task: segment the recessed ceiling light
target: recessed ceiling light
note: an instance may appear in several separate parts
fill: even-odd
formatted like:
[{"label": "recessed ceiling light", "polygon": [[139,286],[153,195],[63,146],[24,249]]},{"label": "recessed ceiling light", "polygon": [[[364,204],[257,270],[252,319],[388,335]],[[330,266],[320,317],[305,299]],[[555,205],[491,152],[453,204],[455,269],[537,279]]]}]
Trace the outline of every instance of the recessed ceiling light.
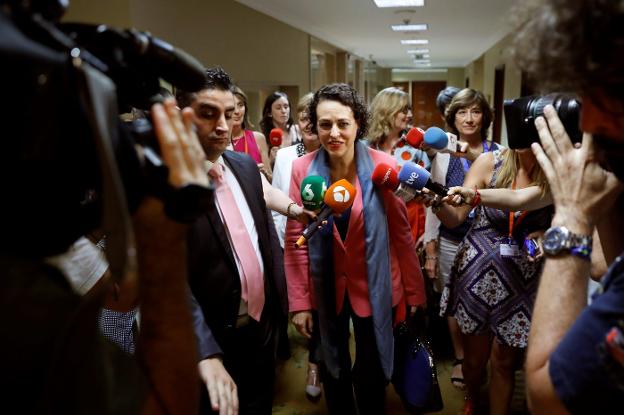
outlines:
[{"label": "recessed ceiling light", "polygon": [[428,59],[415,59],[414,62],[418,64],[426,64],[432,62]]},{"label": "recessed ceiling light", "polygon": [[430,54],[423,54],[421,55],[423,59],[424,57],[425,59],[430,58]]},{"label": "recessed ceiling light", "polygon": [[401,40],[401,44],[406,45],[425,45],[429,43],[429,41],[425,39],[409,39],[405,40]]},{"label": "recessed ceiling light", "polygon": [[376,6],[381,8],[396,7],[420,7],[424,6],[424,0],[373,0]]},{"label": "recessed ceiling light", "polygon": [[399,32],[418,31],[424,31],[428,30],[428,25],[426,24],[402,24],[398,25],[391,25],[392,30],[395,31]]},{"label": "recessed ceiling light", "polygon": [[428,53],[431,51],[428,49],[410,49],[412,50],[407,50],[407,53],[410,54],[419,54]]},{"label": "recessed ceiling light", "polygon": [[431,65],[431,63],[415,63],[415,66],[418,67],[430,67]]}]

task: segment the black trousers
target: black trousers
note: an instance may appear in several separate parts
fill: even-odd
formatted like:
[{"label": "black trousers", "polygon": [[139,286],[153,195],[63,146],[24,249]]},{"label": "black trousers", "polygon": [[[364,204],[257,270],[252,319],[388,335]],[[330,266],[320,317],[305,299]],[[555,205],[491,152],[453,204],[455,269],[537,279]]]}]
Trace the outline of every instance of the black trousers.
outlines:
[{"label": "black trousers", "polygon": [[[275,379],[275,333],[268,336],[260,330],[258,323],[252,320],[248,325],[233,330],[221,346],[224,353],[223,362],[225,368],[233,379],[237,386],[239,401],[239,414],[268,415],[272,414],[272,407]],[[204,385],[201,414],[211,413],[210,404]]]},{"label": "black trousers", "polygon": [[[342,310],[337,319],[338,345],[338,355],[341,375],[338,379],[334,378],[322,364],[321,377],[327,406],[330,414],[385,414],[385,389],[388,383],[383,372],[380,362],[375,337],[372,317],[360,318],[353,311],[347,295]],[[349,347],[349,323],[350,319],[353,323],[355,342],[355,360],[352,368]]]}]

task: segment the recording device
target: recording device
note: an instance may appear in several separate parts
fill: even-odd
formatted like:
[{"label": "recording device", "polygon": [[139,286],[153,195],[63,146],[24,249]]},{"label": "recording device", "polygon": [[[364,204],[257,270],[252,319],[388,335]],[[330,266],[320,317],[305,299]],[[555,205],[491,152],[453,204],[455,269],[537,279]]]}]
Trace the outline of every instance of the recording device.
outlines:
[{"label": "recording device", "polygon": [[581,142],[582,138],[582,133],[579,122],[580,118],[581,104],[573,95],[560,93],[554,93],[543,96],[530,96],[504,101],[504,113],[507,127],[508,143],[509,147],[513,149],[518,149],[529,148],[533,142],[540,142],[538,133],[534,123],[539,116],[543,116],[543,110],[546,105],[552,105],[555,109],[568,135],[573,143]]},{"label": "recording device", "polygon": [[446,196],[448,192],[448,188],[445,186],[435,182],[430,179],[430,174],[428,171],[414,163],[409,162],[405,164],[399,173],[398,178],[401,183],[402,184],[415,190],[419,191],[426,188],[441,196]]},{"label": "recording device", "polygon": [[405,137],[405,141],[411,146],[416,149],[420,148],[424,140],[425,131],[416,127],[412,127],[407,133]]},{"label": "recording device", "polygon": [[420,193],[420,192],[411,187],[403,186],[399,181],[398,174],[395,169],[389,165],[384,163],[380,163],[375,168],[371,177],[373,184],[379,188],[393,192],[394,194],[405,202],[409,202]]},{"label": "recording device", "polygon": [[270,145],[273,147],[277,147],[281,146],[283,137],[283,131],[279,128],[273,128],[270,132],[269,137]]},{"label": "recording device", "polygon": [[448,134],[443,130],[437,127],[429,127],[424,134],[424,144],[428,147],[442,153],[453,153],[457,151],[457,137],[453,134]]},{"label": "recording device", "polygon": [[[144,120],[127,128],[118,117],[117,107],[125,111],[131,107],[147,109],[160,99],[160,78],[191,91],[203,88],[204,69],[194,58],[147,33],[86,24],[57,24],[67,2],[25,1],[3,1],[0,10],[0,54],[3,64],[0,69],[0,76],[6,80],[4,103],[0,105],[6,121],[3,127],[5,161],[0,172],[7,201],[2,226],[4,233],[0,246],[3,252],[27,252],[31,255],[50,255],[63,252],[74,240],[101,225],[102,212],[106,212],[112,198],[102,198],[103,194],[115,194],[113,203],[132,212],[146,194],[163,199],[168,216],[179,221],[192,221],[212,198],[212,191],[199,185],[174,190],[167,182],[168,170],[161,160],[150,122]],[[32,235],[45,235],[46,243],[33,244]],[[108,176],[102,174],[104,170],[112,173]]]},{"label": "recording device", "polygon": [[324,198],[327,188],[324,178],[318,175],[311,175],[304,178],[301,184],[301,197],[303,205],[306,209],[313,211],[319,210],[323,205]]},{"label": "recording device", "polygon": [[330,214],[341,214],[352,206],[356,196],[357,191],[353,185],[345,179],[341,179],[332,184],[325,193],[324,198],[324,205],[318,215],[316,220],[310,223],[296,242],[295,245],[298,249],[317,232],[323,221],[327,219]]}]

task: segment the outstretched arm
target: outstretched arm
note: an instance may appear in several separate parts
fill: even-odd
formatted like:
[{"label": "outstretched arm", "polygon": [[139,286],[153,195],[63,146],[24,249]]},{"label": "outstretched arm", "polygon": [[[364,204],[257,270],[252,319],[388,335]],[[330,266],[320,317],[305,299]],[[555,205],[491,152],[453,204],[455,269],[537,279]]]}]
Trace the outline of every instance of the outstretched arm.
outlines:
[{"label": "outstretched arm", "polygon": [[[476,188],[480,189],[486,187],[492,175],[494,164],[493,154],[487,151],[477,158],[466,175],[464,183],[464,187],[471,188]],[[442,204],[439,211],[437,212],[437,216],[444,225],[450,228],[458,226],[465,221],[473,207],[468,204],[463,204],[457,207],[453,207],[446,204]]]},{"label": "outstretched arm", "polygon": [[[480,200],[480,204],[497,209],[514,211],[525,210],[536,210],[552,204],[552,198],[549,191],[544,194],[539,186],[532,186],[525,188],[516,190],[499,188],[495,189],[479,189]],[[465,187],[453,187],[449,189],[448,196],[443,199],[443,201],[453,206],[459,206],[463,204],[472,205],[476,195],[476,189]]]}]

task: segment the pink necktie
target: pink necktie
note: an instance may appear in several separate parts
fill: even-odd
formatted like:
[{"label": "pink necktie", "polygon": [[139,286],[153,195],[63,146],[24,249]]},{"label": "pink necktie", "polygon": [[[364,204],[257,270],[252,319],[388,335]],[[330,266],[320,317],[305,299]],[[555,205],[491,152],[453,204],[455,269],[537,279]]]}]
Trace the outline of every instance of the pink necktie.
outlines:
[{"label": "pink necktie", "polygon": [[263,276],[254,247],[234,197],[227,183],[224,179],[222,167],[219,163],[215,163],[209,173],[214,180],[216,197],[234,248],[242,269],[241,281],[242,297],[248,304],[248,315],[259,322],[265,301]]}]

